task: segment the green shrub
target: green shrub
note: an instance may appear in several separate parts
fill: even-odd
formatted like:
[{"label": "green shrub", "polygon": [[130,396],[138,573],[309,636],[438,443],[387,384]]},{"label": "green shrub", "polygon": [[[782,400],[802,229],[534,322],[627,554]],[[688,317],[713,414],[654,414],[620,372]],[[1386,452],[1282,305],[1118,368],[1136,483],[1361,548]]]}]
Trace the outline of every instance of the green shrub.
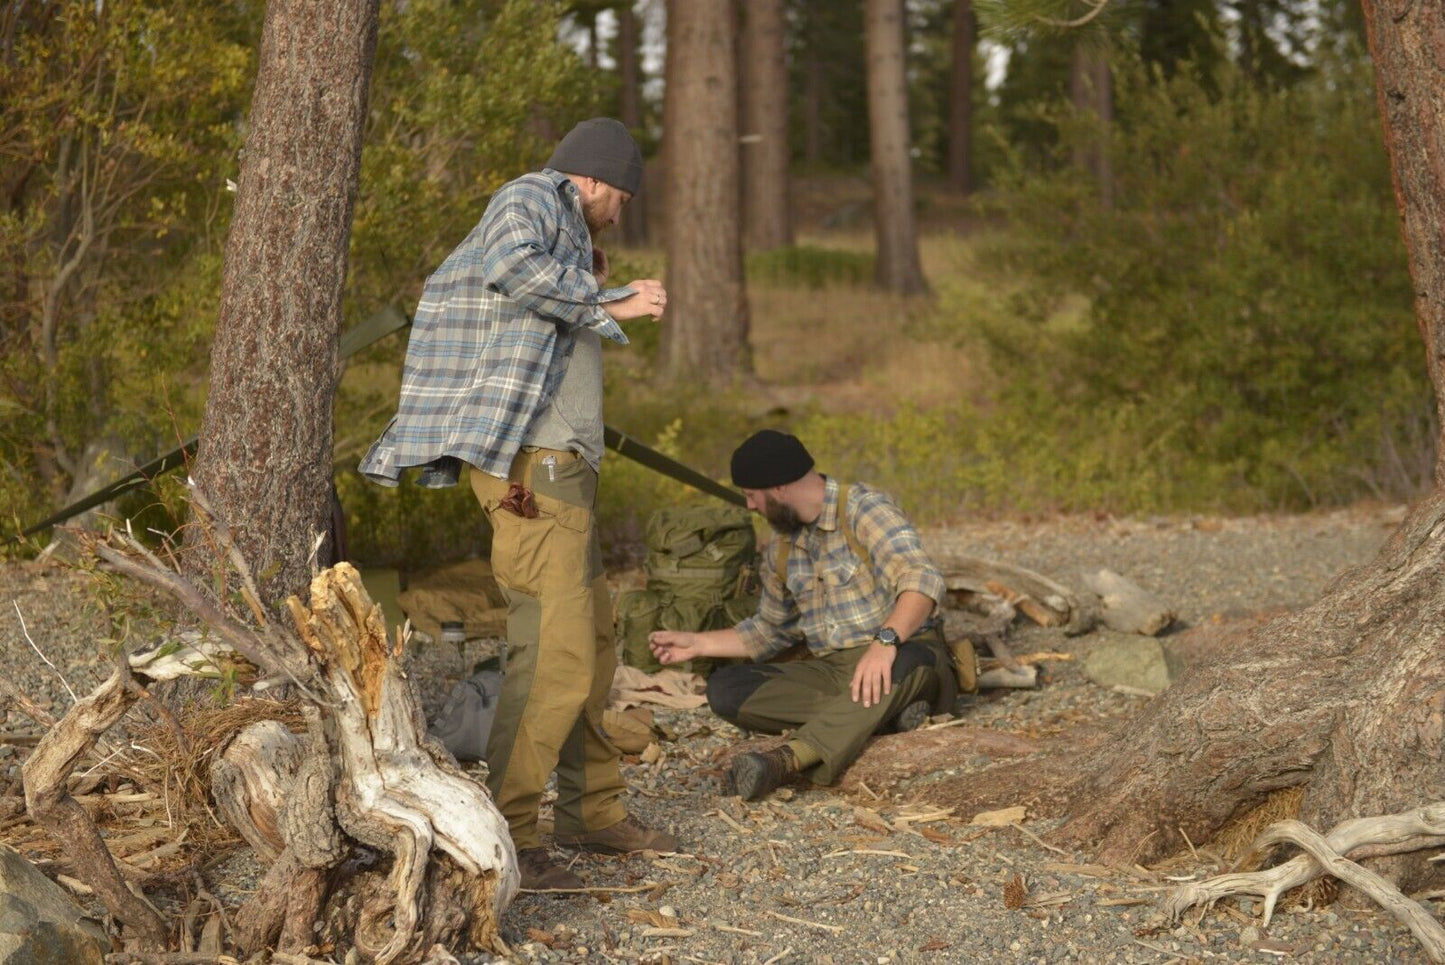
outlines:
[{"label": "green shrub", "polygon": [[[1325,63],[1314,78],[1286,91],[1264,91],[1226,70],[1216,77],[1213,95],[1185,70],[1166,82],[1137,65],[1119,72],[1120,117],[1110,146],[1116,180],[1112,209],[1098,204],[1096,187],[1075,168],[1048,175],[1016,168],[998,202],[1014,228],[985,261],[993,271],[1028,270],[1038,283],[1010,299],[1009,311],[980,320],[1001,385],[994,402],[1002,410],[1027,416],[1035,437],[1053,440],[1059,456],[1077,463],[1081,498],[1091,478],[1130,508],[1187,508],[1210,504],[1247,509],[1339,503],[1366,494],[1412,497],[1429,478],[1406,468],[1433,463],[1433,434],[1422,429],[1421,416],[1434,409],[1412,310],[1412,295],[1367,63],[1359,58]],[[1083,315],[1061,322],[1065,300],[1084,295]]]}]

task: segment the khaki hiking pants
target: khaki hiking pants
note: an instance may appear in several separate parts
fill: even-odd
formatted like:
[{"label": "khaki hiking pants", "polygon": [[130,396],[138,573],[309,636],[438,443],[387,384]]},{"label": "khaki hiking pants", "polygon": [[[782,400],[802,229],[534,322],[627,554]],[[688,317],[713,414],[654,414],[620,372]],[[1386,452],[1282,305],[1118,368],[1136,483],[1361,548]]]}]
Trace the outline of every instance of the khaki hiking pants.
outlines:
[{"label": "khaki hiking pants", "polygon": [[[491,557],[493,572],[509,604],[507,627],[508,648],[502,693],[488,743],[488,786],[518,849],[541,846],[538,816],[544,785],[554,769],[557,775],[558,797],[554,808],[556,834],[576,834],[604,829],[625,818],[618,751],[601,731],[602,715],[616,668],[610,596],[604,577],[593,513],[598,473],[576,453],[530,448],[519,452],[505,481],[473,468],[469,480],[493,528]],[[499,506],[513,481],[534,492],[538,516],[528,519]]]},{"label": "khaki hiking pants", "polygon": [[816,784],[832,784],[853,761],[873,734],[886,725],[910,703],[922,699],[930,701],[935,714],[951,708],[958,691],[951,658],[938,629],[923,630],[899,647],[892,671],[892,691],[879,702],[867,708],[851,699],[851,679],[868,646],[863,646],[789,662],[730,664],[714,670],[707,680],[707,698],[714,713],[747,730],[774,733],[797,727],[790,738],[806,742],[817,751],[822,761],[805,773]]}]

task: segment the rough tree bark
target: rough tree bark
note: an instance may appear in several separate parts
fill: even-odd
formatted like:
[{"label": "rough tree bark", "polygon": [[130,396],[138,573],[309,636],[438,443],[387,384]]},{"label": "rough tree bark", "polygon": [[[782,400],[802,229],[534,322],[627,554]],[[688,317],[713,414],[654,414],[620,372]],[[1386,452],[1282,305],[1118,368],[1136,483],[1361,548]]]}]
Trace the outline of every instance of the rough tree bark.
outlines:
[{"label": "rough tree bark", "polygon": [[966,194],[972,191],[971,146],[972,142],[972,70],[974,49],[976,40],[971,0],[955,0],[953,15],[952,68],[950,87],[949,141],[948,146],[948,184],[953,191]]},{"label": "rough tree bark", "polygon": [[[252,111],[225,260],[221,303],[211,355],[209,387],[194,478],[235,534],[242,554],[262,577],[262,596],[271,603],[305,590],[310,578],[313,542],[328,529],[334,391],[338,375],[337,348],[350,228],[359,175],[362,133],[378,23],[379,0],[275,0],[267,5]],[[193,555],[203,567],[213,556],[203,549]]]},{"label": "rough tree bark", "polygon": [[674,378],[700,378],[718,385],[750,371],[748,310],[743,277],[739,215],[738,144],[735,29],[737,12],[733,0],[685,0],[668,5],[664,151],[667,166],[666,233],[668,320],[662,328],[661,353],[664,373]]},{"label": "rough tree bark", "polygon": [[878,284],[888,290],[905,294],[920,294],[927,291],[919,255],[912,183],[904,43],[904,13],[902,0],[865,0],[865,20],[868,98],[871,141]]},{"label": "rough tree bark", "polygon": [[[638,19],[630,3],[623,3],[615,10],[618,20],[617,53],[619,85],[619,120],[637,137],[642,133],[644,125],[641,88],[643,80],[639,52],[640,34]],[[622,242],[627,245],[640,246],[647,244],[649,195],[645,187],[623,209],[620,228]]]},{"label": "rough tree bark", "polygon": [[789,195],[788,76],[785,56],[787,35],[783,0],[754,0],[744,6],[740,59],[742,134],[740,141],[742,173],[744,234],[748,249],[763,250],[789,245],[793,242]]},{"label": "rough tree bark", "polygon": [[[1300,819],[1318,829],[1352,818],[1404,811],[1445,797],[1445,663],[1441,573],[1445,560],[1445,480],[1437,461],[1437,489],[1415,506],[1372,563],[1341,575],[1313,606],[1251,629],[1212,660],[1192,668],[1108,741],[1105,751],[996,768],[983,779],[939,793],[961,803],[1013,802],[1023,797],[1052,803],[1070,816],[1057,835],[1060,843],[1093,850],[1105,861],[1150,861],[1212,836],[1229,819],[1254,807],[1275,789],[1305,786]],[[1439,5],[1364,2],[1381,112],[1417,296],[1417,313],[1438,402],[1445,401],[1440,352],[1445,316],[1445,90],[1437,82],[1445,13]],[[1417,854],[1372,859],[1372,867],[1411,891],[1440,872]],[[1086,773],[1069,788],[1062,775]]]}]

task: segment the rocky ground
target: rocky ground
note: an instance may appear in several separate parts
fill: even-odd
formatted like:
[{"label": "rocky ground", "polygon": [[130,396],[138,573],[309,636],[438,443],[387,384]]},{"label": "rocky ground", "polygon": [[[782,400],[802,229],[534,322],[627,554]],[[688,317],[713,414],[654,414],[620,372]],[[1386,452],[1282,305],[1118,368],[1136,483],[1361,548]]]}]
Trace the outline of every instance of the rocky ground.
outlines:
[{"label": "rocky ground", "polygon": [[[1047,843],[1051,822],[1028,815],[1020,828],[975,826],[972,814],[947,813],[926,801],[930,772],[903,776],[884,787],[845,781],[844,789],[793,788],[751,804],[719,793],[720,764],[745,736],[704,711],[657,711],[657,751],[628,758],[629,806],[640,819],[676,832],[685,853],[612,858],[562,853],[590,886],[584,894],[519,896],[503,921],[503,934],[517,960],[707,963],[892,962],[1420,962],[1425,957],[1405,927],[1377,911],[1347,903],[1282,909],[1265,928],[1253,903],[1231,899],[1178,925],[1163,920],[1160,898],[1180,881],[1214,874],[1221,860],[1205,847],[1155,868],[1097,867],[1087,854],[1061,853]],[[1134,520],[1079,518],[968,524],[925,535],[935,554],[983,556],[1032,569],[1074,586],[1080,571],[1108,566],[1169,602],[1186,628],[1302,605],[1317,597],[1343,568],[1367,562],[1401,516],[1399,507],[1363,507],[1334,513],[1287,517]],[[86,577],[28,562],[0,567],[0,673],[57,713],[104,676],[103,627]],[[1128,717],[1148,699],[1089,683],[1079,658],[1049,660],[1038,691],[992,691],[959,705],[957,724],[1024,739],[1073,720]],[[430,648],[418,657],[425,700],[432,710],[488,647],[484,644]],[[1107,634],[1066,637],[1059,631],[1021,628],[1012,639],[1018,652],[1049,651],[1081,658]],[[243,851],[210,867],[210,887],[230,903],[243,900],[260,871]],[[0,774],[12,776],[34,726],[7,702],[0,742]],[[878,741],[868,753],[875,758],[899,753],[923,732]],[[949,765],[953,774],[966,774],[990,763],[981,755]]]}]

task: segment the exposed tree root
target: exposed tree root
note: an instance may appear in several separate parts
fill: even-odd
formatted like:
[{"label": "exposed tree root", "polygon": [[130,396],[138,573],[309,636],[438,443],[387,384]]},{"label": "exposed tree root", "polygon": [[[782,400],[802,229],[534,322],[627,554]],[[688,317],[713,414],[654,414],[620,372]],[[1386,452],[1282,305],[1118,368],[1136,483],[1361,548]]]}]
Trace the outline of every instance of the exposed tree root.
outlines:
[{"label": "exposed tree root", "polygon": [[1182,886],[1170,895],[1164,909],[1176,922],[1192,907],[1208,908],[1223,897],[1249,894],[1263,899],[1262,923],[1267,927],[1282,893],[1329,873],[1364,893],[1408,926],[1434,962],[1445,962],[1445,929],[1422,906],[1406,897],[1389,881],[1344,856],[1363,857],[1402,853],[1445,844],[1445,802],[1439,802],[1397,814],[1341,822],[1324,837],[1297,820],[1279,821],[1265,830],[1253,844],[1256,852],[1281,844],[1292,844],[1307,852],[1275,867],[1260,871],[1230,874]]}]

